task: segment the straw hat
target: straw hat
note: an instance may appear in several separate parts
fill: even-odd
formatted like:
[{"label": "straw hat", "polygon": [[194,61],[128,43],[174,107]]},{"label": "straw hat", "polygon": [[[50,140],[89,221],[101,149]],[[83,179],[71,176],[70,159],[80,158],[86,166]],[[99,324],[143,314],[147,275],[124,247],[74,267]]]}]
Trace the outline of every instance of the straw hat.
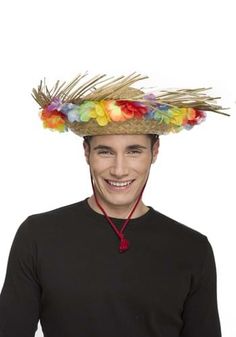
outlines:
[{"label": "straw hat", "polygon": [[40,114],[44,127],[62,132],[66,131],[69,129],[80,136],[119,134],[167,134],[171,132],[178,132],[184,129],[189,129],[205,120],[206,115],[206,111],[210,111],[226,115],[222,110],[225,110],[215,102],[221,97],[210,97],[205,93],[209,88],[166,90],[162,90],[157,93],[153,92],[145,92],[132,86],[135,82],[148,78],[135,73],[128,76],[122,76],[115,78],[109,78],[105,75],[99,75],[94,77],[87,81],[83,81],[87,74],[79,75],[73,80],[67,84],[57,81],[53,88],[49,90],[45,82],[41,81],[38,87],[33,89],[32,95],[37,102],[41,106]]}]

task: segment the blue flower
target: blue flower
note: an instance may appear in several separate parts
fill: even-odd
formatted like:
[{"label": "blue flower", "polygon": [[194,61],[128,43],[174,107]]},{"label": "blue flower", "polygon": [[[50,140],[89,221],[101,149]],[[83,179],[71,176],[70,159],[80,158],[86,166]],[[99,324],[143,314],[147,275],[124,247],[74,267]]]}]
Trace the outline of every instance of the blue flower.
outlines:
[{"label": "blue flower", "polygon": [[67,116],[68,120],[72,123],[75,121],[79,122],[80,121],[80,117],[77,109],[72,109],[67,112]]},{"label": "blue flower", "polygon": [[187,130],[191,130],[192,129],[194,125],[186,124],[185,123],[184,128]]},{"label": "blue flower", "polygon": [[64,103],[61,108],[60,110],[64,115],[68,116],[69,111],[70,111],[75,107],[77,106],[71,103]]},{"label": "blue flower", "polygon": [[155,111],[156,110],[151,109],[144,115],[145,119],[154,119]]},{"label": "blue flower", "polygon": [[156,105],[159,110],[164,111],[168,111],[169,109],[169,105],[160,103],[156,103],[158,104]]}]

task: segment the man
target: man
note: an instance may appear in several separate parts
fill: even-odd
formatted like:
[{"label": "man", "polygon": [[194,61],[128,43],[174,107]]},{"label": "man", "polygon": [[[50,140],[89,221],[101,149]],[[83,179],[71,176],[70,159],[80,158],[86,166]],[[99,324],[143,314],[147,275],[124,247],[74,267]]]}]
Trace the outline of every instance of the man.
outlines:
[{"label": "man", "polygon": [[[93,195],[80,202],[51,211],[28,217],[18,229],[11,248],[6,276],[0,299],[0,337],[33,337],[40,320],[45,337],[121,337],[221,337],[221,331],[217,305],[216,282],[216,268],[212,247],[205,235],[171,219],[143,203],[142,194],[147,182],[151,165],[156,161],[159,147],[159,134],[190,127],[198,123],[205,117],[203,110],[217,110],[217,106],[209,105],[208,98],[196,95],[191,107],[183,106],[183,102],[176,100],[176,92],[166,96],[164,101],[151,95],[143,95],[131,85],[141,77],[129,76],[95,89],[94,82],[99,85],[100,77],[82,85],[76,91],[72,90],[81,77],[67,86],[62,88],[57,84],[53,91],[40,87],[34,91],[34,96],[42,107],[41,117],[46,127],[63,131],[69,128],[77,134],[84,137],[84,154],[90,170]],[[172,99],[176,104],[173,109]]]}]

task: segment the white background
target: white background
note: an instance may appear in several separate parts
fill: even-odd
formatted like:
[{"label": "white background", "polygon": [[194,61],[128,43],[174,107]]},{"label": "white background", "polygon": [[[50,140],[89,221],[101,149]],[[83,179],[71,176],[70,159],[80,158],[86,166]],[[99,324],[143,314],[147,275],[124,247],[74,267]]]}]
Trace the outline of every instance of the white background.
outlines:
[{"label": "white background", "polygon": [[[0,134],[1,158],[0,190],[1,196],[0,229],[0,286],[3,285],[8,256],[14,235],[21,222],[30,214],[44,211],[81,200],[91,194],[88,170],[83,157],[81,138],[71,133],[58,134],[42,128],[38,115],[38,107],[31,97],[31,91],[45,76],[52,85],[56,79],[69,80],[80,72],[88,71],[91,76],[103,73],[110,75],[127,75],[134,71],[149,76],[149,80],[141,82],[142,86],[154,86],[158,88],[213,87],[211,94],[222,97],[221,104],[230,107],[231,118],[209,113],[206,121],[195,129],[174,135],[161,137],[161,144],[159,158],[153,167],[144,197],[146,204],[205,234],[213,246],[217,267],[218,303],[223,337],[232,337],[236,335],[235,321],[236,283],[235,260],[236,255],[235,240],[235,109],[236,92],[235,13],[232,1],[189,1],[152,0],[140,1],[71,1],[30,0],[14,1],[8,0],[0,9],[1,55],[0,69],[1,115],[1,130]],[[42,336],[40,329],[36,335]]]}]

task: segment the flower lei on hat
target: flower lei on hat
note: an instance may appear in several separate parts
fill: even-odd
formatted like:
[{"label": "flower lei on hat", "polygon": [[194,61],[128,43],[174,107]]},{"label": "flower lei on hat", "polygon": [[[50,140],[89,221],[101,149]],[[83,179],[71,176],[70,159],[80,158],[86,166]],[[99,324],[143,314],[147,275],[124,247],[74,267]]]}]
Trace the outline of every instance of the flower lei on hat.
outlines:
[{"label": "flower lei on hat", "polygon": [[[183,129],[189,129],[205,120],[206,116],[206,111],[212,111],[225,115],[229,115],[221,111],[224,108],[214,103],[219,97],[213,98],[204,93],[211,88],[206,88],[171,90],[162,90],[157,94],[151,92],[145,93],[139,89],[132,87],[134,83],[147,77],[136,74],[132,74],[126,77],[122,76],[114,79],[106,78],[106,75],[96,76],[90,80],[78,86],[81,81],[87,74],[78,76],[68,84],[57,81],[53,88],[49,90],[46,84],[41,82],[37,89],[33,89],[33,96],[40,106],[40,117],[43,122],[44,127],[61,132],[68,131],[68,127],[80,135],[93,134],[109,126],[113,126],[111,133],[115,133],[117,124],[129,125],[128,133],[132,128],[133,122],[146,122],[142,125],[155,125],[154,130],[150,133],[157,133],[162,134],[172,132],[178,132]],[[84,125],[89,126],[93,126],[93,131],[81,131],[79,128]],[[73,126],[80,126],[77,129]]]}]

